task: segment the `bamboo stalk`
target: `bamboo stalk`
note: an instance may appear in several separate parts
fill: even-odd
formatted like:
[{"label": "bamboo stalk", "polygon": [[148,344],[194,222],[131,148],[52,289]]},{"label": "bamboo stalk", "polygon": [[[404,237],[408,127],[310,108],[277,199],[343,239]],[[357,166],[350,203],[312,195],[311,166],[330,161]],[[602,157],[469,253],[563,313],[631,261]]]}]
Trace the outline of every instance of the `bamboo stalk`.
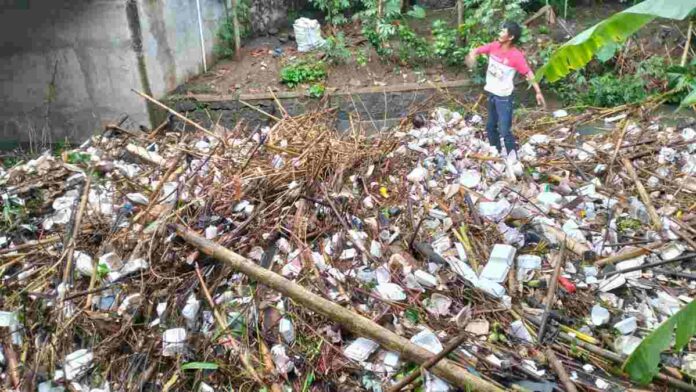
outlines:
[{"label": "bamboo stalk", "polygon": [[681,59],[680,66],[683,67],[685,66],[687,61],[689,48],[690,48],[691,39],[693,31],[693,21],[690,21],[688,28],[687,37],[687,39]]},{"label": "bamboo stalk", "polygon": [[[412,343],[407,339],[392,332],[369,319],[348,310],[318,295],[277,274],[258,265],[252,261],[204,238],[183,226],[179,225],[170,225],[184,240],[208,255],[226,263],[236,270],[281,293],[306,308],[321,314],[342,325],[356,335],[364,336],[377,342],[388,350],[399,352],[405,359],[422,364],[432,357],[432,353]],[[478,391],[502,391],[499,387],[468,372],[447,359],[443,359],[431,368],[434,374],[461,388],[472,388]]]},{"label": "bamboo stalk", "polygon": [[[195,271],[205,297],[213,312],[214,318],[216,321],[220,330],[224,332],[229,326],[217,309],[201,273],[198,263],[195,263]],[[249,357],[246,349],[242,349],[233,337],[229,336],[226,342],[229,342],[233,346],[234,351],[238,353],[241,362],[244,368],[255,381],[260,385],[265,385],[249,361]]]},{"label": "bamboo stalk", "polygon": [[548,318],[554,302],[556,294],[556,290],[558,283],[558,279],[563,261],[566,247],[565,242],[563,242],[560,251],[556,257],[556,262],[549,286],[545,300],[545,308],[542,316],[538,334],[538,341],[541,342],[543,338]]},{"label": "bamboo stalk", "polygon": [[149,101],[162,108],[166,110],[186,123],[190,125],[209,136],[213,137],[217,139],[221,139],[219,136],[208,130],[195,122],[191,120],[174,110],[152,97],[146,94],[133,89],[132,91]]},{"label": "bamboo stalk", "polygon": [[611,256],[601,259],[597,260],[594,264],[599,267],[638,257],[649,253],[653,250],[661,246],[662,246],[662,242],[657,242],[646,245],[647,246],[616,255]]},{"label": "bamboo stalk", "polygon": [[65,268],[63,272],[63,278],[62,282],[65,283],[69,280],[72,269],[74,251],[76,238],[79,234],[82,218],[86,208],[92,178],[88,172],[83,192],[80,202],[79,208],[76,215],[72,232],[67,250],[67,255]]},{"label": "bamboo stalk", "polygon": [[554,352],[551,348],[547,348],[545,352],[547,358],[551,366],[554,370],[568,392],[577,392],[577,389],[563,366],[561,362],[557,357]]},{"label": "bamboo stalk", "polygon": [[626,170],[629,174],[634,182],[637,190],[641,199],[645,205],[649,216],[652,222],[654,228],[658,231],[662,229],[662,225],[660,217],[657,213],[652,203],[648,194],[640,180],[630,160],[623,158],[622,162]]}]

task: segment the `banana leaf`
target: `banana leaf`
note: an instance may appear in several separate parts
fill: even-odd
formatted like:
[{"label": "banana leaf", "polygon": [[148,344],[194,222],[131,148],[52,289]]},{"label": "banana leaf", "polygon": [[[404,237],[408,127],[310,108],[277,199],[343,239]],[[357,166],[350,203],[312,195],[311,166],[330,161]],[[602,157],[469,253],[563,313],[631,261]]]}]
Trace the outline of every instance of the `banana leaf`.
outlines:
[{"label": "banana leaf", "polygon": [[536,72],[536,80],[541,81],[544,77],[550,82],[554,82],[568,75],[571,71],[583,68],[596,54],[600,49],[609,44],[621,43],[646,24],[658,17],[668,19],[683,20],[696,10],[696,0],[647,0],[613,15],[579,34],[561,46],[552,54],[547,63]]},{"label": "banana leaf", "polygon": [[676,352],[680,351],[684,346],[688,344],[691,338],[696,332],[696,300],[692,300],[690,303],[669,318],[644,339],[623,364],[623,370],[626,371],[632,380],[641,384],[648,384],[659,371],[660,356],[661,352],[669,348],[673,340],[673,333],[676,332],[673,349]]}]

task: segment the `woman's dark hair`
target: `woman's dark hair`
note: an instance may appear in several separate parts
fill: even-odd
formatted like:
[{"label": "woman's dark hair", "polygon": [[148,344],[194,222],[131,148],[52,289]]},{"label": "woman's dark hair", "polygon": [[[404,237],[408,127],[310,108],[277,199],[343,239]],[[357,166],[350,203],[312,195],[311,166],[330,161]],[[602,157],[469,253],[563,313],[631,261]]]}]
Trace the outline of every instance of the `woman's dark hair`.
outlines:
[{"label": "woman's dark hair", "polygon": [[512,36],[513,36],[512,43],[515,44],[518,42],[522,33],[521,27],[515,22],[510,21],[506,21],[503,25],[503,28],[507,29],[508,34]]}]

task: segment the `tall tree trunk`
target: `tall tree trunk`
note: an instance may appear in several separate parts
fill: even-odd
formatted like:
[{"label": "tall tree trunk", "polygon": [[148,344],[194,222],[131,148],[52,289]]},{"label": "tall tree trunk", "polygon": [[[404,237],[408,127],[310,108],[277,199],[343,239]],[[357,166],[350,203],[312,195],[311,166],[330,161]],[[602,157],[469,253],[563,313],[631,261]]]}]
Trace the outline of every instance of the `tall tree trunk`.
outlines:
[{"label": "tall tree trunk", "polygon": [[459,27],[463,24],[464,14],[464,7],[463,0],[457,0],[457,43],[461,45],[462,41],[461,36],[459,32]]},{"label": "tall tree trunk", "polygon": [[234,58],[236,60],[241,60],[241,48],[240,29],[238,17],[238,0],[231,0],[232,16],[233,30],[235,51]]}]

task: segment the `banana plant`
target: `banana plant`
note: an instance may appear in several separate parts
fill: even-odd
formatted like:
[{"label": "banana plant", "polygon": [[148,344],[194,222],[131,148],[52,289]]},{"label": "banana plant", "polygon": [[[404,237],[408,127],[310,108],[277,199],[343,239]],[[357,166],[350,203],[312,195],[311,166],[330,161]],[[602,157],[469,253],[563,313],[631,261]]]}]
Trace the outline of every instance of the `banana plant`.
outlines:
[{"label": "banana plant", "polygon": [[648,23],[657,18],[661,18],[677,20],[683,20],[696,12],[696,0],[646,0],[638,4],[615,14],[582,32],[555,50],[550,57],[547,63],[537,71],[536,76],[538,82],[545,78],[550,82],[554,82],[564,77],[573,71],[583,68],[603,47],[624,42],[627,38]]}]

